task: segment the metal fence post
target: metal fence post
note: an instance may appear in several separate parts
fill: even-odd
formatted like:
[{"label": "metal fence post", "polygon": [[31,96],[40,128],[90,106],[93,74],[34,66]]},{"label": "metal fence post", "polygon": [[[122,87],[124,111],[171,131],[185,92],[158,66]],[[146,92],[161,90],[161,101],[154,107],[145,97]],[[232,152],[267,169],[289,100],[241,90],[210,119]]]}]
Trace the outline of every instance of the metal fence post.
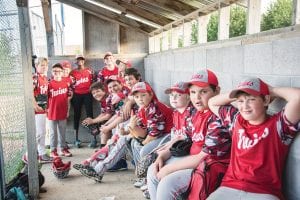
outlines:
[{"label": "metal fence post", "polygon": [[23,71],[24,89],[25,112],[25,116],[27,135],[27,141],[28,163],[29,191],[29,195],[35,199],[37,199],[39,192],[38,166],[37,161],[37,153],[35,127],[34,118],[35,120],[34,113],[33,104],[32,75],[32,46],[31,37],[29,16],[28,5],[28,0],[16,0],[18,8],[19,22],[20,33],[21,49],[21,53],[22,59],[21,57]]},{"label": "metal fence post", "polygon": [[4,199],[5,195],[5,182],[4,165],[3,152],[2,141],[1,126],[0,129],[0,197],[1,197],[0,199]]}]

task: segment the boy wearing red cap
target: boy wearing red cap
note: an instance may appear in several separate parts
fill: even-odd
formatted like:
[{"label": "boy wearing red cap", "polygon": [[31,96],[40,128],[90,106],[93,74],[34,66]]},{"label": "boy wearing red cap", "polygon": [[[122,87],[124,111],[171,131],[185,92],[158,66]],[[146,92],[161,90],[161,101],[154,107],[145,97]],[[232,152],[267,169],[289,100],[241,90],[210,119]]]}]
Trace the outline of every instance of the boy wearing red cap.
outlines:
[{"label": "boy wearing red cap", "polygon": [[112,53],[110,52],[106,52],[103,59],[104,59],[105,66],[100,70],[97,77],[97,81],[100,81],[101,83],[105,83],[107,79],[111,78],[116,79],[118,78],[119,71],[117,66],[115,64],[115,59]]},{"label": "boy wearing red cap", "polygon": [[[136,114],[131,117],[130,122],[129,128],[131,135],[131,137],[136,138],[132,141],[140,141],[136,143],[132,142],[132,149],[135,163],[137,163],[141,156],[145,155],[155,148],[161,141],[164,138],[165,134],[169,133],[172,126],[172,110],[165,105],[158,101],[151,87],[147,83],[143,82],[138,82],[132,87],[131,93],[134,97],[135,101],[139,108]],[[82,169],[79,171],[85,176],[93,179],[98,182],[101,181],[105,171],[107,170],[110,165],[117,161],[114,157],[107,157],[103,162],[99,162],[94,168]],[[121,137],[118,142],[118,144],[121,138],[125,139],[125,137]]]},{"label": "boy wearing red cap", "polygon": [[149,168],[147,176],[147,183],[151,199],[162,199],[166,200],[179,198],[178,197],[187,190],[190,182],[192,172],[206,155],[210,155],[216,157],[216,159],[221,158],[227,155],[230,149],[230,136],[227,130],[221,126],[220,120],[208,109],[208,100],[219,93],[220,89],[218,85],[218,80],[215,74],[211,71],[206,69],[200,71],[192,76],[191,80],[188,82],[190,98],[195,109],[188,124],[189,128],[192,130],[190,136],[193,142],[190,151],[190,155],[183,157],[172,157],[169,149],[159,154],[159,155],[155,162]]},{"label": "boy wearing red cap", "polygon": [[[224,177],[220,188],[210,195],[208,199],[211,200],[221,199],[226,200],[239,198],[244,199],[273,200],[284,199],[282,192],[282,176],[289,147],[296,134],[300,129],[300,88],[288,88],[272,87],[268,85],[259,78],[248,78],[240,83],[236,89],[229,93],[216,96],[209,101],[209,106],[212,111],[221,118],[222,122],[232,133],[232,146],[230,162],[228,169]],[[284,109],[272,116],[267,114],[267,109],[272,97],[279,97],[285,99],[287,102]],[[235,101],[237,107],[233,107],[230,103]]]},{"label": "boy wearing red cap", "polygon": [[[179,140],[183,140],[191,136],[192,131],[188,125],[191,118],[191,115],[194,109],[190,101],[188,90],[188,84],[184,82],[177,82],[169,88],[165,90],[165,94],[169,94],[170,106],[174,109],[173,114],[173,126],[171,130],[171,140],[160,147],[156,150],[156,154],[162,154],[170,148],[172,144]],[[149,197],[149,193],[147,189],[146,177],[137,181],[134,185],[135,187],[139,187],[143,190],[145,190],[143,193],[144,197]]]}]

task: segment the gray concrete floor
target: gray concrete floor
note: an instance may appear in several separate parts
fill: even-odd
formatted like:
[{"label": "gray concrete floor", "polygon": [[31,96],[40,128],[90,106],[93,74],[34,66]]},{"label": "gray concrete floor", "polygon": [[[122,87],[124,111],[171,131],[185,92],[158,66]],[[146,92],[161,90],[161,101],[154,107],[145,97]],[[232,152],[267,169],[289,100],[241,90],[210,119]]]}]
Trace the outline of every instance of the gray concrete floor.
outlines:
[{"label": "gray concrete floor", "polygon": [[[39,199],[52,200],[140,200],[144,199],[141,191],[133,186],[133,183],[135,179],[134,171],[133,167],[129,165],[129,171],[113,172],[107,172],[103,178],[102,183],[97,183],[93,180],[87,178],[81,175],[80,172],[72,168],[69,173],[68,177],[64,179],[57,179],[51,170],[51,164],[44,164],[41,170],[44,175],[46,179],[45,184],[42,186],[48,191],[45,193],[40,193]],[[67,158],[63,158],[63,162],[71,160],[72,164],[79,163],[86,158],[92,153],[94,152],[94,149],[90,149],[87,147],[78,149],[74,148],[69,149],[73,153],[73,157]]]}]

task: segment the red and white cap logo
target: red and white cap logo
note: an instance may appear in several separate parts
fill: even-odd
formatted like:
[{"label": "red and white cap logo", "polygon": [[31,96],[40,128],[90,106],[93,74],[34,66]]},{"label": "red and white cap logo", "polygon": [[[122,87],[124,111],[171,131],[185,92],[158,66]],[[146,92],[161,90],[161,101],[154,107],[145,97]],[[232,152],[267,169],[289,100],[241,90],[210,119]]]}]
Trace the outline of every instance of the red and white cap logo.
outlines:
[{"label": "red and white cap logo", "polygon": [[215,74],[211,71],[207,69],[204,69],[197,72],[197,73],[193,75],[189,82],[188,81],[189,86],[192,85],[196,85],[200,87],[206,87],[210,85],[218,86],[218,80]]},{"label": "red and white cap logo", "polygon": [[169,88],[165,90],[165,94],[169,94],[173,91],[175,91],[181,93],[188,93],[188,84],[185,82],[178,82],[176,83],[172,86]]},{"label": "red and white cap logo", "polygon": [[237,89],[235,89],[229,94],[230,98],[235,98],[238,92],[241,91],[246,92],[246,93],[254,96],[263,95],[269,95],[269,92],[268,85],[260,79],[258,78],[247,78],[239,83]]}]

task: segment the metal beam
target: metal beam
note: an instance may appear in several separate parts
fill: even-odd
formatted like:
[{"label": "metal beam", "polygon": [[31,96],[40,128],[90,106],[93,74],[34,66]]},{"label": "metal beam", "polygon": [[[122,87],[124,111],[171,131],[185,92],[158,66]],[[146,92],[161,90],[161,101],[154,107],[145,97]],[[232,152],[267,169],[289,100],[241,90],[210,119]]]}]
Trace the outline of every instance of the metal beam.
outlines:
[{"label": "metal beam", "polygon": [[24,90],[25,115],[27,142],[28,163],[29,195],[36,199],[37,199],[39,192],[38,166],[37,159],[36,134],[34,119],[35,119],[33,105],[33,101],[32,78],[32,45],[30,27],[29,13],[28,4],[28,0],[16,0],[18,8],[19,24],[20,34],[21,52],[22,58],[21,58],[23,74]]},{"label": "metal beam", "polygon": [[199,13],[204,13],[208,10],[211,12],[219,9],[219,4],[221,8],[229,4],[231,4],[236,2],[239,0],[219,0],[219,1],[212,3],[199,9],[195,10],[195,11],[188,14],[183,17],[182,18],[171,23],[166,25],[160,29],[157,29],[149,34],[152,36],[155,35],[159,33],[160,33],[161,29],[166,30],[167,30],[174,25],[176,26],[176,25],[181,23],[186,19],[190,19],[194,17],[195,19],[195,16],[199,16]]},{"label": "metal beam", "polygon": [[122,13],[127,14],[133,14],[141,18],[143,18],[147,20],[157,24],[161,26],[165,26],[164,25],[169,23],[173,21],[168,18],[163,16],[160,16],[152,12],[150,12],[147,10],[122,1],[123,2],[121,2],[117,0],[97,0],[95,1],[100,2],[113,8],[120,10]]},{"label": "metal beam", "polygon": [[51,4],[51,0],[41,0],[42,9],[44,18],[44,22],[46,31],[47,43],[47,47],[48,57],[50,57],[54,55],[55,54],[54,49],[54,38],[52,22],[52,17]]},{"label": "metal beam", "polygon": [[121,25],[125,27],[130,27],[138,31],[148,35],[151,31],[155,30],[155,28],[132,19],[130,19],[122,15],[118,15],[117,13],[114,13],[98,6],[96,6],[90,3],[80,0],[58,0],[59,2],[67,4],[71,6],[79,9],[105,20],[120,24]]}]

